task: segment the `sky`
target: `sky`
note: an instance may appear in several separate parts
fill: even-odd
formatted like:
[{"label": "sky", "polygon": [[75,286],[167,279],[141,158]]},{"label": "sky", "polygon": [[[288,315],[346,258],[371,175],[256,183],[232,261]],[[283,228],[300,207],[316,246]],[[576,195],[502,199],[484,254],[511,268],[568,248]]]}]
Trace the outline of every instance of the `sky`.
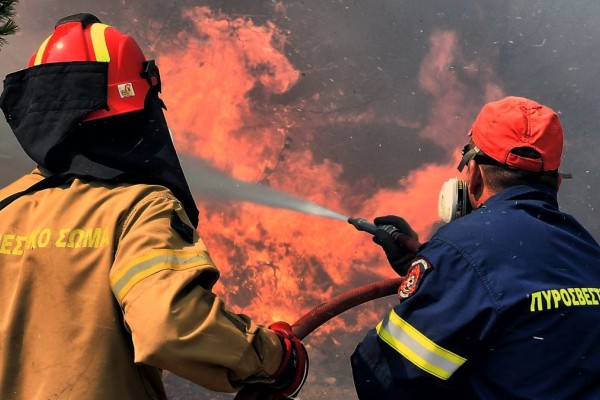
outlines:
[{"label": "sky", "polygon": [[[22,29],[0,51],[0,72],[2,76],[27,66],[28,59],[62,16],[84,11],[94,13],[104,22],[136,37],[148,58],[155,58],[161,71],[167,119],[201,213],[199,230],[223,273],[219,294],[237,311],[250,314],[265,323],[280,318],[293,321],[319,303],[369,280],[394,277],[383,256],[366,234],[356,232],[342,220],[298,212],[318,205],[342,216],[373,217],[388,214],[404,215],[424,241],[438,227],[437,196],[444,180],[461,176],[456,170],[458,151],[468,140],[466,133],[482,105],[509,95],[529,97],[558,111],[566,134],[561,171],[574,176],[563,183],[559,195],[560,208],[580,219],[596,239],[600,237],[598,173],[595,149],[600,147],[600,135],[596,134],[600,91],[596,68],[600,63],[600,10],[593,0],[567,2],[556,0],[532,1],[463,0],[447,1],[390,0],[218,1],[184,1],[130,0],[61,2],[20,0],[16,20]],[[357,342],[395,300],[390,297],[342,315],[306,339],[313,365],[303,398],[354,398],[348,360]],[[4,120],[0,120],[0,184],[6,184],[35,167],[19,146]],[[167,387],[172,399],[188,399],[206,392],[167,374]],[[215,399],[232,397],[215,393]]]}]

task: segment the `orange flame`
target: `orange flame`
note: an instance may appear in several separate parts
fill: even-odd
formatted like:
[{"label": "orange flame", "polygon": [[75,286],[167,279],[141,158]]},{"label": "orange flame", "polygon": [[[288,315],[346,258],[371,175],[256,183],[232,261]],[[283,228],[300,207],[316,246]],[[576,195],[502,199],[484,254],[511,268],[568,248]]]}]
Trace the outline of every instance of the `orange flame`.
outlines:
[{"label": "orange flame", "polygon": [[215,15],[206,7],[192,9],[187,15],[193,23],[193,32],[180,32],[179,41],[184,45],[180,48],[168,49],[159,60],[162,72],[165,77],[165,96],[175,112],[168,114],[170,126],[180,147],[210,161],[213,165],[239,179],[254,180],[266,169],[275,168],[276,156],[286,143],[281,129],[253,116],[249,92],[258,87],[265,94],[280,94],[289,90],[298,81],[299,73],[290,63],[282,52],[286,37],[271,23],[259,27],[249,20],[229,19],[222,15]]},{"label": "orange flame", "polygon": [[[317,162],[309,149],[291,149],[288,128],[291,116],[281,105],[267,111],[269,96],[286,93],[299,81],[300,74],[283,52],[287,36],[272,23],[257,25],[250,19],[234,18],[201,7],[190,10],[187,15],[193,29],[179,34],[180,48],[161,49],[163,56],[158,59],[164,79],[164,96],[169,107],[167,117],[179,149],[203,158],[219,169],[239,179],[256,182],[267,182],[273,187],[343,213],[355,208],[356,188],[340,179],[344,166],[329,160]],[[281,319],[292,323],[304,313],[335,295],[364,283],[394,276],[381,249],[373,244],[370,238],[343,222],[250,204],[208,201],[198,198],[201,215],[200,231],[223,275],[217,290],[234,310],[246,313],[264,323]],[[422,129],[422,135],[435,141],[449,151],[451,160],[447,163],[427,165],[398,180],[398,186],[374,192],[372,197],[360,206],[356,216],[371,218],[378,215],[393,214],[404,216],[425,241],[437,221],[437,194],[443,182],[455,175],[459,154],[453,149],[466,141],[467,121],[471,120],[477,110],[472,99],[465,98],[463,83],[448,66],[461,63],[457,40],[453,32],[437,32],[432,35],[430,53],[425,57],[420,73],[421,87],[433,97],[433,112],[429,124]],[[342,318],[331,321],[318,332],[329,332],[339,328],[348,331],[363,331],[375,325],[383,310],[364,309],[352,324],[345,324]],[[500,92],[491,84],[485,96],[497,96]],[[353,118],[370,118],[370,110]],[[409,125],[414,123],[398,120],[398,124]]]}]

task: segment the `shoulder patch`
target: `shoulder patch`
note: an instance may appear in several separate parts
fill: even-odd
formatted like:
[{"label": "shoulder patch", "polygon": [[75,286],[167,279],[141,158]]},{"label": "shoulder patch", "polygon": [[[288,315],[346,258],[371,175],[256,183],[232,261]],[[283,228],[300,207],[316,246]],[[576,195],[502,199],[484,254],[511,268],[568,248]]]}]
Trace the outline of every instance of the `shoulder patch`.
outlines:
[{"label": "shoulder patch", "polygon": [[431,265],[426,259],[422,258],[418,258],[413,261],[410,266],[399,287],[398,292],[398,296],[401,301],[406,299],[415,293],[420,285],[427,271],[431,269]]},{"label": "shoulder patch", "polygon": [[175,210],[173,209],[171,213],[170,224],[171,227],[180,234],[182,238],[192,245],[193,242],[193,230],[190,226],[183,222]]}]

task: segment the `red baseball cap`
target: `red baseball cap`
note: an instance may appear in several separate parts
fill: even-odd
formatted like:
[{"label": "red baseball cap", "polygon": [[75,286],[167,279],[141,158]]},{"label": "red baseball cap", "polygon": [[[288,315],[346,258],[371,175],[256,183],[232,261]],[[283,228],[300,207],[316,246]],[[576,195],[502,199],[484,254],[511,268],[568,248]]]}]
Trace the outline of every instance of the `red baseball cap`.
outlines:
[{"label": "red baseball cap", "polygon": [[[556,113],[548,107],[526,98],[510,96],[498,101],[488,103],[482,108],[469,133],[474,143],[483,153],[497,161],[515,168],[532,171],[547,171],[556,170],[560,167],[563,144],[563,129],[560,121]],[[511,152],[514,148],[532,148],[541,154],[541,159],[524,157]]]}]

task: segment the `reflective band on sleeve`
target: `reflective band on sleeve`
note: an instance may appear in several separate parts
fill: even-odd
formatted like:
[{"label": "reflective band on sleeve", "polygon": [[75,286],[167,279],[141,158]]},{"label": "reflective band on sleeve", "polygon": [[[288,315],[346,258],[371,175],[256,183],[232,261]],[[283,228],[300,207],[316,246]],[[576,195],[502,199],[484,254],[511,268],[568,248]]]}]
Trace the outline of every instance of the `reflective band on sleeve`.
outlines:
[{"label": "reflective band on sleeve", "polygon": [[108,25],[99,23],[95,23],[91,25],[90,34],[92,42],[95,55],[96,61],[101,62],[110,62],[110,56],[108,51],[106,39],[104,34],[106,29],[109,27]]},{"label": "reflective band on sleeve", "polygon": [[36,54],[36,55],[33,66],[39,65],[41,64],[43,55],[47,46],[48,43],[51,37],[51,35],[50,34],[43,42],[40,46]]},{"label": "reflective band on sleeve", "polygon": [[182,253],[171,250],[157,250],[133,260],[123,267],[123,268],[118,274],[111,278],[111,287],[113,292],[120,303],[133,286],[145,278],[158,272],[166,270],[181,271],[205,265],[214,265],[208,253],[204,251]]},{"label": "reflective band on sleeve", "polygon": [[433,375],[444,380],[448,379],[466,360],[450,351],[443,348],[436,344],[399,316],[392,310],[384,320],[380,322],[376,329],[377,333],[381,339],[416,366]]}]

